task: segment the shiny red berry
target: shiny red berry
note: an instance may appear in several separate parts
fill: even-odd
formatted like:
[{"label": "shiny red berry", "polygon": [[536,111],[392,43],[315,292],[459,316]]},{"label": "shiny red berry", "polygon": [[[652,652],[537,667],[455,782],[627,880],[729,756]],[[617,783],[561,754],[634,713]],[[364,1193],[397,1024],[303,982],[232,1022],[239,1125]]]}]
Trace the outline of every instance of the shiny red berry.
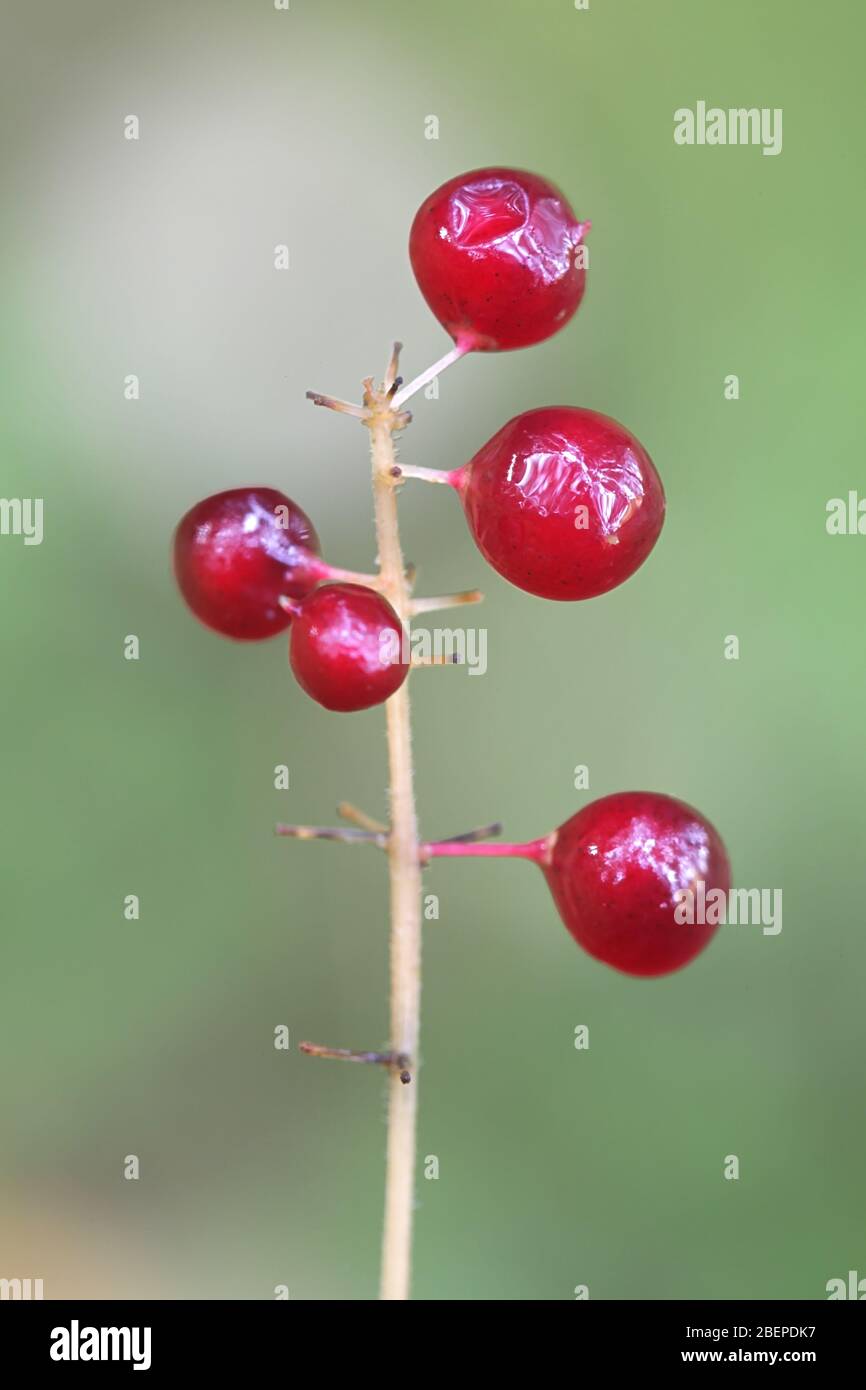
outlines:
[{"label": "shiny red berry", "polygon": [[579,221],[558,188],[535,174],[507,168],[483,168],[449,180],[426,199],[415,216],[410,235],[410,259],[418,284],[431,310],[459,346],[466,350],[491,351],[521,348],[547,339],[573,316],[583,296],[586,271],[576,262],[577,252],[590,223]]},{"label": "shiny red berry", "polygon": [[347,712],[361,710],[383,702],[399,688],[409,668],[402,649],[403,630],[397,615],[385,598],[373,590],[357,584],[325,584],[293,606],[289,648],[292,671],[305,692],[328,710]]},{"label": "shiny red berry", "polygon": [[449,480],[458,488],[471,532],[487,561],[511,583],[539,597],[562,600],[586,599],[606,592],[629,578],[646,559],[662,528],[665,506],[664,490],[652,461],[636,437],[613,419],[586,409],[562,406],[531,410],[512,419],[489,440],[464,467],[451,474]]},{"label": "shiny red berry", "polygon": [[[632,791],[609,796],[589,804],[558,829],[544,871],[563,921],[577,942],[593,956],[626,973],[639,976],[656,976],[679,969],[703,950],[716,930],[716,915],[700,909],[711,889],[729,892],[730,868],[724,844],[713,826],[691,806],[666,795]],[[676,918],[679,894],[691,890],[694,922]],[[710,916],[711,924],[700,923],[701,916]]]},{"label": "shiny red berry", "polygon": [[287,628],[292,617],[279,606],[279,596],[300,597],[333,572],[319,557],[319,540],[310,520],[296,504],[279,491],[264,487],[246,487],[221,492],[198,503],[181,519],[174,537],[174,566],[178,585],[189,607],[203,623],[226,636],[240,640],[255,640],[269,637]]}]

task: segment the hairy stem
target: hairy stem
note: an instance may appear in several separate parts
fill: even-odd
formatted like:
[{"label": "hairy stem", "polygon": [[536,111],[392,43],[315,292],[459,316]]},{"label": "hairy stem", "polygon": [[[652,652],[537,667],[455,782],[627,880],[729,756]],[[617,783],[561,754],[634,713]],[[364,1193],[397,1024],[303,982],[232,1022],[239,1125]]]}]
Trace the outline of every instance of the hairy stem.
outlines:
[{"label": "hairy stem", "polygon": [[[408,680],[386,702],[386,712],[390,781],[391,828],[388,845],[391,907],[390,960],[390,1049],[408,1059],[412,1082],[404,1085],[399,1074],[390,1073],[381,1290],[382,1300],[404,1300],[409,1298],[416,1149],[417,1085],[421,979],[421,868],[413,783]],[[381,588],[408,630],[411,600],[399,538],[393,431],[398,423],[387,391],[370,395],[370,430],[376,530],[379,554]]]}]

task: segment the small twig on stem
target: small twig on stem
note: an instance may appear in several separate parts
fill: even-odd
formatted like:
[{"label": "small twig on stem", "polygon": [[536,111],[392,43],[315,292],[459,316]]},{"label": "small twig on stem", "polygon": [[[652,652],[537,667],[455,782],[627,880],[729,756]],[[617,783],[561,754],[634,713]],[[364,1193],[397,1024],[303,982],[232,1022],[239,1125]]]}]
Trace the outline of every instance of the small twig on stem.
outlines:
[{"label": "small twig on stem", "polygon": [[328,1059],[386,1066],[397,1071],[402,1084],[408,1084],[411,1080],[411,1075],[408,1069],[410,1060],[402,1054],[387,1052],[358,1051],[351,1049],[334,1048],[304,1041],[299,1044],[299,1050],[304,1054]]},{"label": "small twig on stem", "polygon": [[337,814],[342,818],[366,830],[381,834],[388,834],[388,828],[385,824],[369,815],[349,802],[341,801],[337,807]]},{"label": "small twig on stem", "polygon": [[447,665],[455,665],[460,664],[459,659],[459,655],[456,651],[448,655],[442,654],[425,657],[412,657],[409,663],[411,670],[423,669]]},{"label": "small twig on stem", "polygon": [[395,389],[401,381],[398,375],[400,354],[404,345],[399,341],[394,341],[383,381],[383,393],[390,396],[394,395]]},{"label": "small twig on stem", "polygon": [[337,398],[313,391],[306,391],[306,397],[318,406],[327,408],[339,413],[343,413],[363,421],[367,419],[368,412],[366,408]]},{"label": "small twig on stem", "polygon": [[480,590],[474,589],[446,595],[416,598],[412,601],[410,610],[413,616],[423,613],[480,603],[484,600],[484,595]]},{"label": "small twig on stem", "polygon": [[371,844],[382,849],[387,849],[388,838],[386,833],[381,833],[368,829],[354,829],[346,827],[332,827],[293,825],[277,823],[274,830],[275,835],[302,840],[312,840],[316,839],[340,842],[350,844]]},{"label": "small twig on stem", "polygon": [[431,843],[435,844],[465,844],[488,840],[501,834],[504,827],[499,821],[488,825],[447,837]]}]

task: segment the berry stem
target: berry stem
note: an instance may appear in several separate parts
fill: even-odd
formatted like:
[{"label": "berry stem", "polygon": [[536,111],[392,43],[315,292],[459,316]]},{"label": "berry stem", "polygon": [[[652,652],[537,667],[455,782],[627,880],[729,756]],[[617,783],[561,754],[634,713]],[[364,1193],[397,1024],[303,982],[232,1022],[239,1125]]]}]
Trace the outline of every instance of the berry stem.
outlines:
[{"label": "berry stem", "polygon": [[540,839],[524,843],[478,843],[458,837],[451,840],[426,843],[419,845],[419,852],[423,863],[432,858],[447,857],[503,857],[524,858],[542,866],[548,862],[552,847],[552,836],[548,835]]},{"label": "berry stem", "polygon": [[473,349],[468,341],[458,341],[453,348],[427,369],[402,388],[393,396],[392,403],[394,410],[399,409],[401,405],[444,371],[448,367],[459,360]]},{"label": "berry stem", "polygon": [[401,465],[399,469],[399,477],[420,480],[432,484],[437,484],[455,486],[455,481],[457,470],[453,472],[445,470],[433,469],[419,466]]},{"label": "berry stem", "polygon": [[[418,1066],[421,978],[421,866],[413,783],[408,681],[385,702],[389,764],[391,830],[388,842],[391,907],[390,960],[390,1048],[405,1058],[414,1075]],[[401,1085],[401,1074],[392,1070],[389,1077],[389,1096],[381,1291],[382,1300],[397,1301],[409,1298],[416,1151],[417,1085]],[[381,588],[408,632],[411,601],[399,536],[393,431],[405,421],[396,411],[398,398],[390,394],[398,366],[395,346],[381,393],[370,392],[370,429],[373,488]]]},{"label": "berry stem", "polygon": [[366,587],[375,588],[379,585],[379,577],[375,574],[359,572],[332,566],[323,561],[319,561],[309,565],[309,571],[315,578],[327,583],[341,582],[358,584]]}]

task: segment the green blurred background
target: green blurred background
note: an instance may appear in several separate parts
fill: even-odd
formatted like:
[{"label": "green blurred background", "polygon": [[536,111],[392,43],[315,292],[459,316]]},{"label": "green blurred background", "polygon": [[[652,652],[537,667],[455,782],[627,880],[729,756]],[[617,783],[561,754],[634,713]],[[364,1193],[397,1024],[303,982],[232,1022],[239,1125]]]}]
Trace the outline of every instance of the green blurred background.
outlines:
[{"label": "green blurred background", "polygon": [[[826,535],[825,502],[862,485],[864,137],[859,3],[647,0],[503,0],[401,7],[384,1],[155,1],[7,6],[2,103],[2,494],[45,498],[44,544],[0,538],[3,653],[0,1277],[43,1277],[46,1296],[271,1298],[278,1283],[300,1300],[375,1297],[383,1176],[384,1086],[379,1073],[303,1059],[299,1039],[375,1048],[387,1034],[387,880],[377,854],[275,840],[275,819],[329,821],[340,797],[385,811],[382,711],[332,717],[304,698],[287,673],[285,641],[237,647],[198,627],[174,592],[167,555],[175,521],[200,496],[246,482],[280,486],[312,513],[332,563],[365,569],[374,555],[364,432],[304,403],[307,387],[353,397],[399,335],[411,375],[448,346],[411,279],[405,244],[416,205],[446,177],[489,162],[529,167],[557,181],[592,227],[587,299],[558,337],[525,352],[469,359],[442,378],[439,401],[419,399],[402,457],[423,466],[457,466],[513,413],[548,402],[587,404],[621,418],[651,449],[669,496],[667,527],[651,560],[627,586],[587,604],[545,605],[488,572],[447,489],[406,488],[402,504],[406,554],[421,566],[420,592],[483,584],[490,669],[426,671],[413,679],[418,800],[429,837],[501,817],[511,839],[541,835],[590,798],[623,788],[657,788],[697,804],[724,833],[739,884],[784,890],[782,935],[729,926],[690,969],[657,982],[627,979],[582,955],[560,924],[540,876],[524,863],[437,864],[426,877],[442,913],[426,930],[415,1296],[426,1299],[569,1299],[583,1282],[593,1298],[822,1298],[827,1279],[866,1266],[864,1221],[863,640],[860,612],[866,539]],[[784,108],[784,149],[676,147],[672,112],[697,103]],[[290,246],[291,270],[274,271],[275,244]],[[140,1181],[123,1180],[125,1155],[140,1156]],[[140,375],[141,400],[124,400],[126,374]],[[725,1155],[739,1155],[740,1181],[722,1178]],[[290,791],[272,788],[278,763],[291,767]],[[140,661],[123,659],[125,635],[140,637]],[[141,895],[140,921],[122,915],[128,893]],[[579,763],[590,766],[590,793],[572,787]],[[291,1050],[273,1049],[276,1025],[291,1028]],[[128,113],[142,122],[139,142],[122,138]],[[723,659],[726,635],[740,637],[740,661]],[[590,1026],[590,1050],[574,1051],[576,1025]],[[740,400],[724,400],[727,374],[740,376]],[[423,1157],[437,1155],[439,1181],[423,1179]]]}]

